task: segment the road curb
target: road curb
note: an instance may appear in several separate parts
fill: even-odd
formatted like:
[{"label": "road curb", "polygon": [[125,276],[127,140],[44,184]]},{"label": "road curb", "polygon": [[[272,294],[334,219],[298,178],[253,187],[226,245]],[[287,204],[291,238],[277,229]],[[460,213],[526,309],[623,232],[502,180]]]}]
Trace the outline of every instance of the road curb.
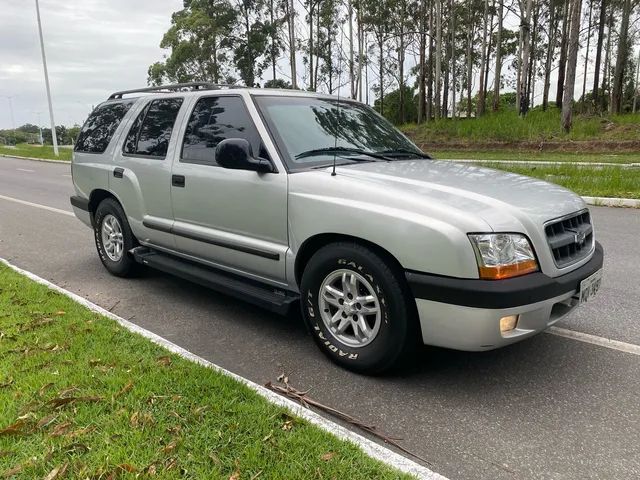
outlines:
[{"label": "road curb", "polygon": [[433,480],[447,480],[447,478],[397,453],[334,422],[297,403],[245,378],[231,372],[203,358],[198,356],[162,337],[114,314],[96,304],[33,273],[16,266],[0,256],[0,263],[36,282],[62,294],[82,305],[90,310],[113,320],[129,331],[140,335],[160,346],[190,361],[214,370],[235,380],[251,389],[271,403],[286,408],[296,415],[339,438],[356,445],[367,455],[391,467],[420,479]]},{"label": "road curb", "polygon": [[13,158],[22,160],[26,160],[42,162],[47,163],[54,163],[71,164],[71,160],[65,160],[45,159],[33,157],[27,157],[19,156],[4,154],[0,154],[0,157]]},{"label": "road curb", "polygon": [[559,166],[570,165],[584,167],[609,167],[632,168],[640,168],[640,163],[635,162],[631,163],[607,162],[571,162],[536,160],[492,160],[488,159],[484,160],[472,159],[442,159],[438,158],[438,160],[462,163],[498,164],[519,165],[548,166]]},{"label": "road curb", "polygon": [[630,208],[640,208],[640,199],[619,198],[603,197],[596,197],[584,196],[582,197],[587,204],[595,206],[615,207]]}]

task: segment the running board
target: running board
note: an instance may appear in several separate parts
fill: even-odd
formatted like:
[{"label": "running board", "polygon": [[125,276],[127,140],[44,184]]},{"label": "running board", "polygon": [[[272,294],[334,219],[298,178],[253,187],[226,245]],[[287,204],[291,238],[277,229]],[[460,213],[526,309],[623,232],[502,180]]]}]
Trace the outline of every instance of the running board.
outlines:
[{"label": "running board", "polygon": [[244,278],[192,262],[145,247],[137,247],[130,251],[136,261],[141,264],[176,276],[248,302],[282,315],[287,315],[293,305],[298,305],[300,295]]}]

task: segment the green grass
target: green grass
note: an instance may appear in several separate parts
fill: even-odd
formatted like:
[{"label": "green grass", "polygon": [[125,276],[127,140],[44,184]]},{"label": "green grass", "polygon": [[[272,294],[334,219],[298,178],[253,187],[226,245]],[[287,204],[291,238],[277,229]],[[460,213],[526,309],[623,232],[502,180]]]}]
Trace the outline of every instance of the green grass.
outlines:
[{"label": "green grass", "polygon": [[4,146],[0,145],[0,154],[19,157],[28,157],[44,159],[53,159],[69,161],[71,160],[72,153],[72,149],[67,147],[59,147],[59,157],[54,156],[53,147],[47,145],[43,146],[23,144],[19,144],[14,147]]},{"label": "green grass", "polygon": [[640,140],[640,114],[632,114],[600,117],[598,116],[574,115],[572,131],[566,135],[561,128],[560,111],[554,107],[544,111],[536,109],[529,112],[525,118],[520,118],[515,110],[506,110],[495,113],[491,112],[479,119],[443,119],[418,125],[414,124],[406,124],[400,128],[419,144],[457,142],[467,143],[512,142],[545,142],[578,141],[617,141]]},{"label": "green grass", "polygon": [[573,162],[616,163],[624,164],[627,163],[640,163],[640,152],[634,153],[623,152],[621,153],[595,153],[563,152],[550,152],[507,150],[480,151],[466,150],[449,150],[435,149],[428,152],[438,159],[465,159],[488,160],[532,161]]},{"label": "green grass", "polygon": [[269,403],[250,389],[215,371],[187,361],[126,330],[113,321],[93,313],[66,297],[33,282],[0,264],[0,478],[43,478],[57,469],[64,470],[64,478],[220,478],[226,479],[335,478],[402,478],[401,474],[370,458],[353,445],[342,441]]},{"label": "green grass", "polygon": [[640,169],[633,168],[627,169],[616,167],[581,167],[573,165],[545,166],[535,166],[511,164],[494,164],[488,163],[483,166],[525,175],[545,180],[565,187],[581,195],[599,197],[615,197],[640,199]]}]

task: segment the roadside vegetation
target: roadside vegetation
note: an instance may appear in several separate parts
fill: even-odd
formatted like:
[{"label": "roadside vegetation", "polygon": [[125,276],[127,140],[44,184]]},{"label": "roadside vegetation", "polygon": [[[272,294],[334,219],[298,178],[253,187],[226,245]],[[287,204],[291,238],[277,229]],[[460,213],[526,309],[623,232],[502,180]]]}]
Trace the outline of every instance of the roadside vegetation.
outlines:
[{"label": "roadside vegetation", "polygon": [[4,146],[0,145],[0,155],[5,155],[19,157],[27,157],[43,159],[54,159],[67,161],[71,161],[72,149],[68,147],[59,147],[59,157],[54,156],[53,146],[47,145],[42,146],[38,145],[22,144],[18,144],[14,146]]},{"label": "roadside vegetation", "polygon": [[[471,149],[482,149],[482,145],[499,143],[512,143],[537,144],[541,147],[558,148],[563,146],[572,152],[580,148],[597,150],[598,143],[612,141],[617,142],[640,141],[640,113],[620,115],[576,115],[573,120],[573,127],[569,133],[565,133],[560,125],[560,110],[550,106],[545,112],[540,108],[531,109],[523,119],[513,107],[497,112],[486,113],[482,118],[460,119],[441,119],[419,124],[406,124],[399,127],[417,143],[454,143],[462,146],[466,144]],[[574,145],[575,142],[588,142]]]},{"label": "roadside vegetation", "polygon": [[340,440],[275,406],[231,378],[183,359],[83,307],[75,302],[0,265],[0,478],[164,478],[222,478],[226,479],[333,478],[403,478],[400,474],[370,458],[353,445]]},{"label": "roadside vegetation", "polygon": [[508,164],[485,163],[484,166],[537,178],[563,186],[581,195],[597,197],[608,197],[640,199],[640,168],[633,168],[627,169],[613,166],[601,167],[582,167],[570,164],[549,166]]}]

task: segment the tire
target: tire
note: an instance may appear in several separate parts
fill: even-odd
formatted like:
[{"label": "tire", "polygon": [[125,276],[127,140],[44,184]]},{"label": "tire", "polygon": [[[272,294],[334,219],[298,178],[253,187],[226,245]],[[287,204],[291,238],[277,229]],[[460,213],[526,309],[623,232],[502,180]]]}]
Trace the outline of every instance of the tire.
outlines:
[{"label": "tire", "polygon": [[[98,254],[102,263],[111,274],[121,277],[130,277],[136,274],[139,266],[128,252],[139,245],[131,230],[124,212],[120,204],[114,198],[107,198],[98,205],[94,215],[94,237]],[[109,227],[115,235],[112,239],[105,239],[105,235],[108,235]],[[113,249],[116,243],[120,244],[120,249]]]},{"label": "tire", "polygon": [[[303,318],[317,345],[331,360],[345,368],[361,373],[378,374],[393,368],[412,355],[420,337],[415,302],[411,296],[401,271],[370,249],[353,242],[336,242],[323,247],[312,256],[304,270],[301,283],[301,297]],[[363,319],[366,323],[368,334],[361,327]],[[321,289],[327,293],[321,297]],[[355,284],[356,296],[352,293]],[[343,295],[338,295],[340,289]]]}]

